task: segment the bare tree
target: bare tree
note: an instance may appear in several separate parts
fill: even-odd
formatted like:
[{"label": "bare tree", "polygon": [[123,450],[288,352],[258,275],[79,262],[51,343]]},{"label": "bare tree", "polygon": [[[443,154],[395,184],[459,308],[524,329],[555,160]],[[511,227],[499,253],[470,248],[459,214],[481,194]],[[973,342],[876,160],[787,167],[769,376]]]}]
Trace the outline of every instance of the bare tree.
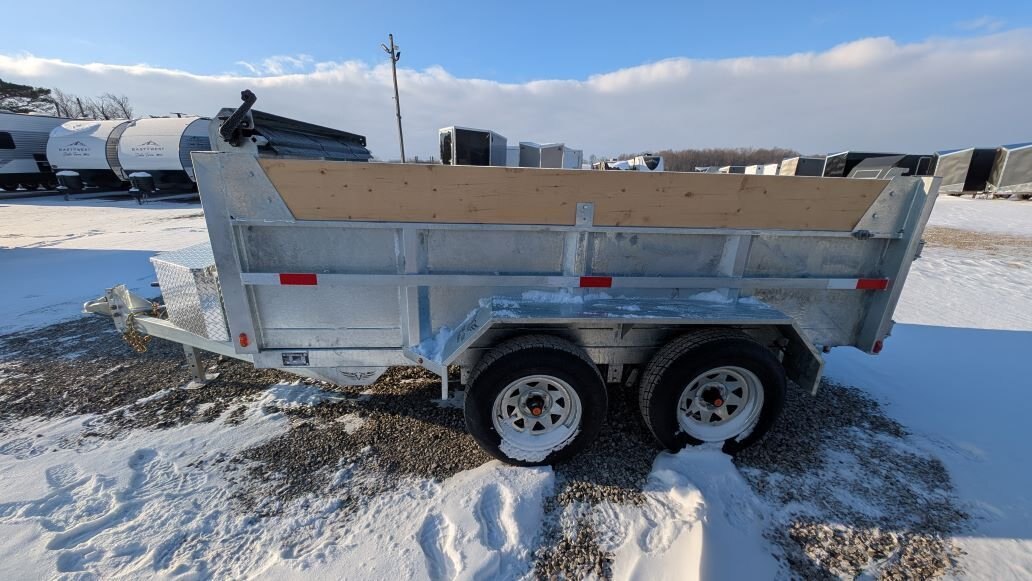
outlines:
[{"label": "bare tree", "polygon": [[112,93],[105,93],[100,98],[111,118],[132,119],[134,110],[127,96],[123,95],[116,95]]},{"label": "bare tree", "polygon": [[4,81],[0,78],[0,110],[21,113],[52,113],[53,109],[50,100],[51,89],[42,88]]},{"label": "bare tree", "polygon": [[127,96],[110,93],[106,93],[97,98],[82,97],[67,93],[58,89],[53,89],[50,94],[50,98],[57,115],[62,116],[86,119],[131,119],[133,115],[133,108]]}]

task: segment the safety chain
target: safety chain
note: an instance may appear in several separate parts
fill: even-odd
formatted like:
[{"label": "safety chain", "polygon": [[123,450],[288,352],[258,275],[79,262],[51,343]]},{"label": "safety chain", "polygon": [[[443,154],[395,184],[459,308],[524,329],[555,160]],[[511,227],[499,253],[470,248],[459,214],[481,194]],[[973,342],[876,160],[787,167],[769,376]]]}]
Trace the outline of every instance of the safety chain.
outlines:
[{"label": "safety chain", "polygon": [[135,326],[135,313],[130,313],[126,318],[126,326],[123,337],[129,346],[138,353],[144,353],[147,349],[147,345],[151,339],[151,336],[140,333]]}]

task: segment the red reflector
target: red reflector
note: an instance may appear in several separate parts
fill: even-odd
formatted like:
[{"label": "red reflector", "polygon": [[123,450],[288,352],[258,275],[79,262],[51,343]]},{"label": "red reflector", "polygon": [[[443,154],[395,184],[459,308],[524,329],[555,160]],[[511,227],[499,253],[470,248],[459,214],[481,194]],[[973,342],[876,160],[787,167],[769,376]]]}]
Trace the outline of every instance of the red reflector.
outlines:
[{"label": "red reflector", "polygon": [[317,285],[317,275],[313,273],[281,273],[279,276],[280,285]]},{"label": "red reflector", "polygon": [[856,290],[886,290],[888,287],[889,279],[883,278],[878,279],[858,279],[856,285]]},{"label": "red reflector", "polygon": [[249,339],[247,334],[245,333],[240,333],[238,337],[239,345],[246,348],[249,344]]},{"label": "red reflector", "polygon": [[579,286],[583,288],[612,288],[612,277],[600,276],[581,276],[579,282]]},{"label": "red reflector", "polygon": [[878,354],[882,351],[884,344],[883,345],[883,340],[877,340],[874,344],[872,349],[872,353],[874,354]]}]

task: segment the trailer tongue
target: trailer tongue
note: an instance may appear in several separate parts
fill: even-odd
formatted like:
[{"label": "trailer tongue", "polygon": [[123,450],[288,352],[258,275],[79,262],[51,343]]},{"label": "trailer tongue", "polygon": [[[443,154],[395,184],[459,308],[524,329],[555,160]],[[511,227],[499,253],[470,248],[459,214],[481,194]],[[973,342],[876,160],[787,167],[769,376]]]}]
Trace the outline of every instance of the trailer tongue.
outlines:
[{"label": "trailer tongue", "polygon": [[216,118],[210,132],[217,151],[192,155],[211,244],[153,258],[165,304],[156,305],[118,285],[84,309],[108,315],[138,347],[145,335],[182,343],[194,364],[200,349],[339,384],[369,384],[392,365],[420,365],[441,376],[441,397],[449,398],[448,366],[459,366],[466,389],[465,413],[468,430],[487,451],[509,463],[533,465],[562,460],[588,444],[601,428],[607,405],[607,383],[635,383],[645,423],[667,448],[716,441],[731,453],[758,440],[779,415],[787,377],[806,390],[816,390],[822,370],[821,350],[848,345],[876,354],[890,331],[892,315],[936,195],[938,178],[899,177],[888,181],[750,175],[614,172],[258,159],[253,142],[237,138],[247,119],[246,111],[224,132]]}]

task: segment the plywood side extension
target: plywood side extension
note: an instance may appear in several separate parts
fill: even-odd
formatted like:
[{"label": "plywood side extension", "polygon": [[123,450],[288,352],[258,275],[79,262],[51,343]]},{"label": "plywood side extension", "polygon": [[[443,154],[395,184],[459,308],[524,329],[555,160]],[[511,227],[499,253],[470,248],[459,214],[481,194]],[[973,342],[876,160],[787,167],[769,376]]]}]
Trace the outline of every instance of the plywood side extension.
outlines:
[{"label": "plywood side extension", "polygon": [[296,219],[409,222],[574,225],[577,202],[593,202],[595,226],[673,227],[719,227],[753,229],[852,230],[888,182],[881,180],[855,180],[778,176],[632,172],[370,163],[264,159],[258,160]]}]

